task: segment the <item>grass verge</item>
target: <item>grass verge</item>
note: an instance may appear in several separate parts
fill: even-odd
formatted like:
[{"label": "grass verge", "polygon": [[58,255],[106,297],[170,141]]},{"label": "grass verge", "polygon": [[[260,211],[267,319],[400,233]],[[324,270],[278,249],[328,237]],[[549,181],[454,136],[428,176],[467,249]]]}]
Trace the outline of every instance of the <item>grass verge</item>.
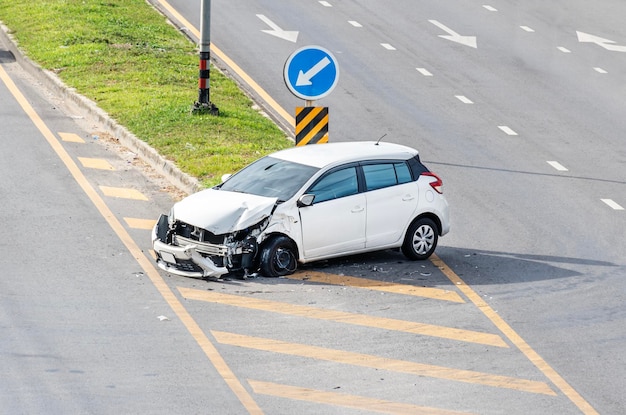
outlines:
[{"label": "grass verge", "polygon": [[45,0],[37,2],[22,0],[0,0],[0,19],[9,29],[23,51],[43,68],[54,72],[68,85],[95,102],[114,119],[174,163],[183,171],[197,178],[205,186],[216,184],[223,173],[235,171],[262,155],[293,145],[276,125],[253,108],[253,103],[238,87],[236,83],[216,70],[211,70],[211,101],[220,109],[220,115],[190,115],[190,108],[197,99],[198,55],[196,46],[167,22],[161,14],[143,0]]}]

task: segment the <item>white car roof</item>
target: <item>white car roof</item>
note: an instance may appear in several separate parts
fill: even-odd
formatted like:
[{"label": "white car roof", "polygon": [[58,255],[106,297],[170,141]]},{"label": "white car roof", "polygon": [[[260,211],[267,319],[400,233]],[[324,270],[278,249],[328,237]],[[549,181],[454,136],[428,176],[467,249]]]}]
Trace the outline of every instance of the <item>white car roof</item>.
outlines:
[{"label": "white car roof", "polygon": [[385,142],[366,141],[364,142],[346,142],[306,145],[287,149],[269,155],[272,157],[320,168],[331,164],[342,163],[361,160],[384,159],[402,159],[406,160],[411,158],[418,154],[417,150],[406,146]]}]

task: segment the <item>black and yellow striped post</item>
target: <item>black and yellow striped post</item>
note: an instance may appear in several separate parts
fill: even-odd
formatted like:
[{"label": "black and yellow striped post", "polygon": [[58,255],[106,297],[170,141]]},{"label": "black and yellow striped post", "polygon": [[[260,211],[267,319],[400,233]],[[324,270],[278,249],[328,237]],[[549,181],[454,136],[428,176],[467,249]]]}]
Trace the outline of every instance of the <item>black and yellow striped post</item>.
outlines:
[{"label": "black and yellow striped post", "polygon": [[296,124],[295,128],[296,136],[296,146],[301,146],[311,144],[323,144],[328,142],[328,128],[329,116],[328,107],[319,107],[308,106],[304,107],[296,107]]}]

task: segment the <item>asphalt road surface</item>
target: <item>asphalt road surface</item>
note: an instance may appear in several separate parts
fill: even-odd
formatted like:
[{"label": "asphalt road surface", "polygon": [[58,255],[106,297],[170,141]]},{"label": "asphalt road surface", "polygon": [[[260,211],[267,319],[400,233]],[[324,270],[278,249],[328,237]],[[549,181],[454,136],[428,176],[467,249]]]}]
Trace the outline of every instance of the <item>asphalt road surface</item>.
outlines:
[{"label": "asphalt road surface", "polygon": [[[301,101],[290,94],[282,81],[283,64],[291,52],[310,43],[325,47],[337,57],[341,71],[338,87],[318,104],[330,107],[330,141],[383,138],[420,148],[422,160],[442,177],[453,212],[453,227],[430,262],[408,262],[396,251],[312,264],[289,279],[231,280],[216,282],[171,277],[155,270],[151,256],[148,227],[173,203],[166,183],[100,131],[104,128],[24,73],[5,48],[0,48],[0,140],[0,209],[7,231],[0,243],[0,328],[0,405],[6,413],[83,413],[350,414],[354,413],[619,414],[626,408],[625,343],[626,164],[625,123],[626,30],[620,20],[626,11],[621,2],[529,3],[522,5],[445,2],[256,2],[212,1],[213,56],[285,127]],[[156,2],[193,36],[198,30],[199,2]],[[286,39],[278,29],[299,32],[295,42]]]}]

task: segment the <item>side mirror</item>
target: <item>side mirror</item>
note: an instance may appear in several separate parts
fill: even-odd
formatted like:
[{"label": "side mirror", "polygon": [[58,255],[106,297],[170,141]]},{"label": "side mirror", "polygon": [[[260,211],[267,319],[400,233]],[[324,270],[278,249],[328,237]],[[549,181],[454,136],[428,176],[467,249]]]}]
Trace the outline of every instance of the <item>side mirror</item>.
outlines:
[{"label": "side mirror", "polygon": [[314,200],[315,196],[314,194],[304,194],[298,199],[297,204],[298,207],[307,207],[312,205]]},{"label": "side mirror", "polygon": [[233,174],[227,173],[229,174],[225,174],[221,176],[221,181],[224,182],[229,179],[232,175]]}]

